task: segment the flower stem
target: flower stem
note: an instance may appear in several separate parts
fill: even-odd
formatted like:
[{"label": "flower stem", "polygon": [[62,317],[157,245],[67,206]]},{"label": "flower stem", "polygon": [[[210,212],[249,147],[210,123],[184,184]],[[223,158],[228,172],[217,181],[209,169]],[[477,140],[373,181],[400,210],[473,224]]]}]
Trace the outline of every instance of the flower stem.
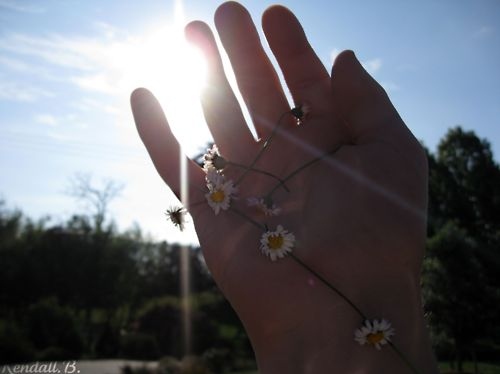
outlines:
[{"label": "flower stem", "polygon": [[265,149],[268,147],[277,131],[283,119],[286,115],[291,113],[292,112],[288,111],[284,113],[283,113],[278,120],[276,125],[273,129],[271,133],[267,138],[254,159],[250,165],[251,166],[245,167],[246,169],[234,184],[236,186],[244,179],[249,170],[253,169],[253,168],[259,159],[262,155]]},{"label": "flower stem", "polygon": [[250,168],[244,165],[230,161],[227,161],[228,164],[237,167],[246,169],[249,171],[251,171],[269,176],[278,181],[279,181],[281,187],[282,186],[287,192],[291,192],[290,191],[283,180],[275,175],[271,173],[261,169],[250,167]]},{"label": "flower stem", "polygon": [[292,258],[299,264],[314,275],[317,278],[325,285],[348,303],[359,315],[359,316],[365,320],[367,319],[363,312],[359,308],[343,293],[338,289],[332,285],[323,277],[305,263],[299,258],[292,253],[291,252],[290,257]]},{"label": "flower stem", "polygon": [[411,369],[414,374],[421,374],[413,365],[403,353],[397,347],[393,342],[389,341],[388,342],[388,343],[403,362]]},{"label": "flower stem", "polygon": [[[327,156],[336,153],[341,147],[341,145],[339,145],[330,151],[305,163],[293,171],[284,178],[282,179],[283,183],[287,182],[289,180],[299,173],[299,172],[317,162],[321,160]],[[273,193],[281,186],[281,183],[277,185],[267,194],[267,196],[272,197]]]},{"label": "flower stem", "polygon": [[240,216],[251,223],[255,226],[262,230],[267,231],[267,227],[265,224],[261,224],[251,218],[239,210],[231,206],[230,209],[232,212]]}]

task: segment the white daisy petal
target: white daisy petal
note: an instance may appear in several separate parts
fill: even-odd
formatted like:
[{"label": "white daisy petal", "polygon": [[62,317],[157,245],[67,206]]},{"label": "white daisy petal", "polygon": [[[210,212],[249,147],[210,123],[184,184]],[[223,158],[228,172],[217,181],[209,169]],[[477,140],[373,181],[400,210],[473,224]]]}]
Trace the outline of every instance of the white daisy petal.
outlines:
[{"label": "white daisy petal", "polygon": [[207,152],[204,156],[203,159],[204,158],[203,168],[206,172],[211,169],[222,170],[226,166],[227,162],[220,154],[216,145],[214,143],[212,147],[212,148],[207,150]]},{"label": "white daisy petal", "polygon": [[254,207],[262,213],[267,216],[276,216],[280,214],[281,210],[281,208],[277,207],[271,199],[266,198],[248,197],[247,202],[248,206]]},{"label": "white daisy petal", "polygon": [[205,180],[206,178],[207,186],[209,184],[214,186],[217,185],[224,183],[224,176],[220,173],[214,168],[209,168],[204,171],[206,171],[206,175]]},{"label": "white daisy petal", "polygon": [[275,231],[266,231],[262,236],[260,242],[261,243],[260,248],[263,254],[269,257],[271,261],[275,261],[279,258],[285,257],[288,253],[292,252],[295,242],[295,238],[293,234],[284,229],[281,225],[278,225]]},{"label": "white daisy petal", "polygon": [[[229,209],[231,200],[234,199],[237,189],[234,185],[232,180],[224,181],[223,175],[220,175],[220,178],[215,176],[215,174],[211,176],[213,183],[209,182],[207,183],[208,193],[205,194],[207,201],[214,211],[215,215],[218,215],[221,209],[225,210]],[[208,180],[208,173],[207,178]]]},{"label": "white daisy petal", "polygon": [[380,320],[374,319],[373,321],[367,320],[364,321],[364,325],[354,331],[354,340],[361,345],[367,344],[372,346],[378,350],[381,350],[382,346],[388,344],[390,341],[390,337],[394,335],[396,331],[392,327],[389,321],[384,319]]}]

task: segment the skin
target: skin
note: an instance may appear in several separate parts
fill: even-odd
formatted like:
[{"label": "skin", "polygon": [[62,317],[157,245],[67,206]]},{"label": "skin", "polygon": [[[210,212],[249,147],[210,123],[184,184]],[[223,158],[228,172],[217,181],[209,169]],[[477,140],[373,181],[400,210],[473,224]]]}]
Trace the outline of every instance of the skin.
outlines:
[{"label": "skin", "polygon": [[[304,124],[297,126],[292,116],[285,115],[271,144],[263,153],[256,166],[283,178],[305,163],[319,156],[324,158],[298,173],[286,183],[290,193],[279,187],[272,198],[284,211],[279,217],[264,217],[246,207],[244,197],[264,195],[276,185],[276,180],[250,171],[238,186],[240,199],[232,202],[232,206],[273,229],[280,223],[298,239],[292,253],[346,295],[369,318],[387,318],[395,329],[394,343],[420,373],[438,373],[430,346],[421,304],[420,275],[425,239],[427,192],[427,162],[423,149],[405,125],[382,88],[362,67],[352,51],[344,51],[335,60],[331,74],[326,70],[309,44],[300,23],[288,9],[274,5],[263,14],[262,25],[268,43],[277,61],[296,104],[308,103],[312,109]],[[410,369],[388,345],[380,351],[354,342],[354,332],[364,321],[351,306],[291,257],[272,262],[259,251],[259,243],[263,230],[229,209],[215,216],[208,204],[192,204],[190,210],[207,264],[215,280],[242,320],[253,345],[260,373],[411,373]],[[212,32],[204,22],[196,21],[186,25],[186,37],[204,51],[209,67],[209,79],[202,101],[207,124],[221,153],[226,159],[245,165],[250,164],[281,116],[290,109],[274,68],[263,49],[254,25],[247,10],[237,3],[229,2],[218,7],[215,16],[216,29],[234,70],[240,90],[261,140],[256,141],[248,129],[237,101],[228,83]],[[137,128],[159,174],[175,193],[180,192],[179,169],[180,161],[179,146],[157,101],[149,91],[141,88],[133,92],[131,102]],[[204,201],[206,190],[203,170],[188,159],[190,202]],[[237,180],[243,170],[230,166],[223,170],[226,178]]]}]

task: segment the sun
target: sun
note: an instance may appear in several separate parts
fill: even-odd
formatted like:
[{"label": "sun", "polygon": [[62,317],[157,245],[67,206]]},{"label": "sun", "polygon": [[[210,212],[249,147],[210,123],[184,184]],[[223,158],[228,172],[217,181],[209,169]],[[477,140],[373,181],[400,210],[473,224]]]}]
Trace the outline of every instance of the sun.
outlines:
[{"label": "sun", "polygon": [[192,156],[198,152],[211,140],[211,136],[205,124],[200,102],[200,96],[206,82],[207,69],[205,59],[201,52],[186,41],[182,29],[174,25],[155,29],[150,31],[134,43],[135,47],[132,56],[128,56],[127,69],[126,73],[133,82],[132,85],[145,87],[151,91],[159,101],[165,113],[172,130],[182,145],[185,153]]}]

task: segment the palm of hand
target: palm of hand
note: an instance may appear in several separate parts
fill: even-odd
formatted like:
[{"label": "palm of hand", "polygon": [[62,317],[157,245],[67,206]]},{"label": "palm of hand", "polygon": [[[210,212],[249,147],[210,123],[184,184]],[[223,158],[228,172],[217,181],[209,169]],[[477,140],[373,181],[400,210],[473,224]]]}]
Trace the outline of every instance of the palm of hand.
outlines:
[{"label": "palm of hand", "polygon": [[[243,198],[233,202],[233,207],[244,212],[257,222],[266,224],[272,231],[279,223],[293,233],[297,240],[294,254],[328,281],[354,300],[371,293],[379,287],[394,287],[384,281],[387,275],[398,275],[407,272],[409,265],[417,275],[421,258],[421,238],[425,222],[420,215],[425,209],[425,184],[420,180],[425,171],[425,164],[415,165],[399,154],[390,144],[378,142],[364,145],[343,145],[335,154],[326,156],[298,173],[286,183],[290,192],[278,188],[274,199],[284,210],[278,217],[268,218],[247,208]],[[280,334],[297,328],[306,321],[315,323],[315,317],[327,311],[339,302],[339,298],[328,289],[312,274],[288,257],[273,264],[259,250],[259,243],[263,230],[229,211],[214,217],[212,209],[205,209],[196,216],[196,226],[206,259],[219,285],[250,330],[266,336]],[[309,152],[288,144],[286,139],[278,139],[266,150],[261,159],[260,168],[287,175],[316,157]],[[278,183],[265,176],[249,174],[239,187],[239,196],[262,196]],[[328,126],[328,121],[307,123],[302,130],[307,131],[307,126]],[[338,145],[330,144],[319,152],[323,156]],[[241,171],[227,170],[227,175],[236,177]],[[351,309],[350,314],[356,318],[356,313]]]}]

